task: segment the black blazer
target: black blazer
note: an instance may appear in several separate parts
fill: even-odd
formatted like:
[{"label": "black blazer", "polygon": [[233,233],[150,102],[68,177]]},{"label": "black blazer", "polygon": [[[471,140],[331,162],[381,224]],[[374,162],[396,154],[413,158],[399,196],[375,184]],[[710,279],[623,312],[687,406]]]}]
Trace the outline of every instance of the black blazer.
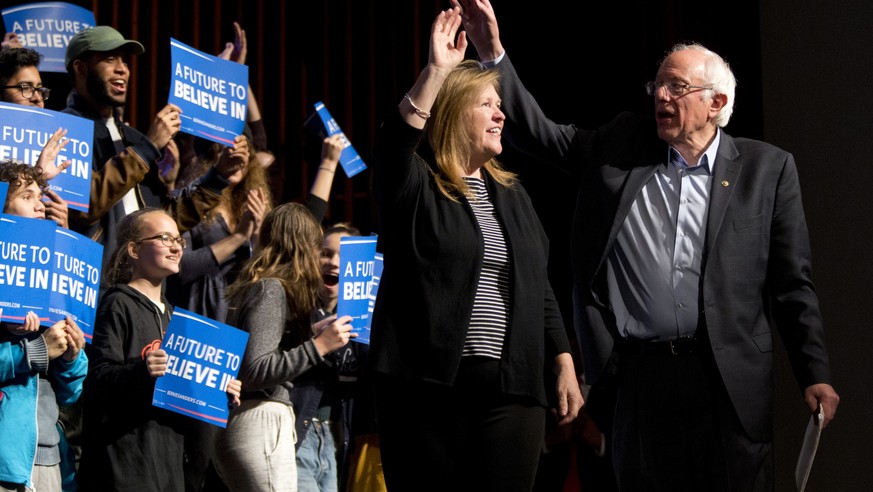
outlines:
[{"label": "black blazer", "polygon": [[[369,363],[374,371],[402,378],[452,385],[457,375],[484,254],[484,244],[477,221],[467,200],[452,201],[438,191],[426,161],[414,152],[424,132],[408,126],[397,114],[379,130],[374,178],[375,193],[381,229],[380,238],[384,253],[384,267],[374,313]],[[502,389],[505,393],[533,397],[543,405],[548,405],[544,384],[544,370],[550,368],[555,355],[570,351],[567,335],[547,275],[548,240],[526,193],[520,185],[509,190],[497,183],[483,170],[483,176],[497,214],[503,224],[511,262],[509,324],[504,343],[500,369]]]},{"label": "black blazer", "polygon": [[[830,383],[830,373],[818,301],[811,278],[810,249],[796,166],[792,155],[771,145],[748,139],[734,139],[723,132],[713,170],[700,288],[700,326],[705,326],[718,369],[736,411],[750,438],[760,441],[771,440],[773,397],[773,328],[778,329],[787,349],[795,376],[802,389],[814,383]],[[579,189],[573,221],[574,319],[582,348],[587,383],[596,384],[612,352],[613,340],[618,336],[605,282],[605,262],[635,197],[667,156],[667,144],[658,139],[654,121],[625,113],[594,132],[555,123],[547,118],[521,83],[507,56],[497,65],[502,74],[503,111],[507,114],[506,134],[510,143],[579,177]]]}]

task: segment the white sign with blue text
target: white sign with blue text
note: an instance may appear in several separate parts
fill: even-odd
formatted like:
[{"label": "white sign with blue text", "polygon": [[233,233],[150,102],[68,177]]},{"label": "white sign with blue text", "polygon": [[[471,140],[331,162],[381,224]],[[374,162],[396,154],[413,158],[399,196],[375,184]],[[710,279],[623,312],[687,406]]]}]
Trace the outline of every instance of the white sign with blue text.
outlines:
[{"label": "white sign with blue text", "polygon": [[181,131],[196,136],[228,146],[233,146],[235,137],[243,133],[246,118],[248,98],[248,66],[232,62],[204,53],[171,38],[170,48],[171,54],[171,85],[168,102],[178,106],[181,110]]},{"label": "white sign with blue text", "polygon": [[66,49],[73,36],[81,30],[95,26],[95,18],[93,12],[82,7],[62,2],[40,2],[5,8],[1,11],[6,31],[16,33],[23,47],[35,50],[44,56],[38,69],[42,72],[55,72],[66,73],[65,62]]},{"label": "white sign with blue text", "polygon": [[89,209],[92,163],[92,147],[94,127],[93,121],[67,114],[41,108],[0,102],[0,161],[13,160],[33,166],[37,161],[45,145],[57,129],[62,128],[68,130],[65,139],[69,141],[59,152],[55,161],[59,164],[69,160],[71,165],[49,182],[49,186],[73,209],[85,212]]},{"label": "white sign with blue text", "polygon": [[157,378],[153,398],[153,405],[215,425],[225,428],[229,414],[228,401],[226,390],[229,381],[237,377],[249,336],[247,332],[179,308],[175,308],[161,348],[167,352],[168,360],[166,374]]}]

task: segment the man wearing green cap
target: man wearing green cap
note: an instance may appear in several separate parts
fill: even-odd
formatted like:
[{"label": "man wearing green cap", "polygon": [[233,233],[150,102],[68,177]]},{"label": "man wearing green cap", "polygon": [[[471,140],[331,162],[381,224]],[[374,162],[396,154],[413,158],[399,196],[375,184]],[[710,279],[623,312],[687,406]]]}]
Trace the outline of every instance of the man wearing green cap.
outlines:
[{"label": "man wearing green cap", "polygon": [[224,177],[233,173],[248,157],[247,147],[237,153],[237,159],[230,159],[224,166],[212,170],[192,187],[180,190],[172,198],[160,177],[156,161],[162,157],[162,151],[181,127],[180,108],[170,103],[158,112],[146,134],[122,123],[121,114],[128,95],[130,75],[128,64],[130,57],[144,53],[143,45],[137,41],[125,39],[118,31],[108,26],[98,26],[81,31],[72,38],[67,47],[65,64],[74,87],[64,112],[95,121],[92,161],[93,180],[89,212],[85,214],[71,214],[70,227],[104,245],[103,272],[116,245],[116,226],[124,216],[143,207],[159,207],[167,209],[176,219],[182,232],[199,223],[201,215],[217,205],[222,190],[228,184]]}]

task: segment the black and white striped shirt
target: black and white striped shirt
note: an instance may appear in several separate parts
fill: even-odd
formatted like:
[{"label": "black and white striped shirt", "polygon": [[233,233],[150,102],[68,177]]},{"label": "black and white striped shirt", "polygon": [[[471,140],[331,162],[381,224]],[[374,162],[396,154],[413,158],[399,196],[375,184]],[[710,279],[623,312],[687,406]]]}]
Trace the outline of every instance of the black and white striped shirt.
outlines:
[{"label": "black and white striped shirt", "polygon": [[468,329],[462,356],[482,356],[500,359],[505,335],[508,324],[509,296],[509,279],[510,263],[503,228],[497,217],[483,180],[478,178],[464,177],[472,195],[469,201],[483,235],[484,243],[484,260],[475,296],[470,324]]}]

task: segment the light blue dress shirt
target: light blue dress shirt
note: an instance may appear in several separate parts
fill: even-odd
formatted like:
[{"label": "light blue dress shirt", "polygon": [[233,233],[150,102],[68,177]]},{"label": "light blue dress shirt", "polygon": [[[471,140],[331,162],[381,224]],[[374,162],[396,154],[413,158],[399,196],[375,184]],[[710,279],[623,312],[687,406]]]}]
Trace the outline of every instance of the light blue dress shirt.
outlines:
[{"label": "light blue dress shirt", "polygon": [[673,147],[668,148],[667,164],[661,164],[636,198],[620,230],[607,262],[607,279],[611,306],[616,317],[618,331],[624,338],[663,341],[693,336],[697,328],[699,315],[698,303],[699,285],[712,174],[721,134],[721,129],[697,165],[691,167]]}]

